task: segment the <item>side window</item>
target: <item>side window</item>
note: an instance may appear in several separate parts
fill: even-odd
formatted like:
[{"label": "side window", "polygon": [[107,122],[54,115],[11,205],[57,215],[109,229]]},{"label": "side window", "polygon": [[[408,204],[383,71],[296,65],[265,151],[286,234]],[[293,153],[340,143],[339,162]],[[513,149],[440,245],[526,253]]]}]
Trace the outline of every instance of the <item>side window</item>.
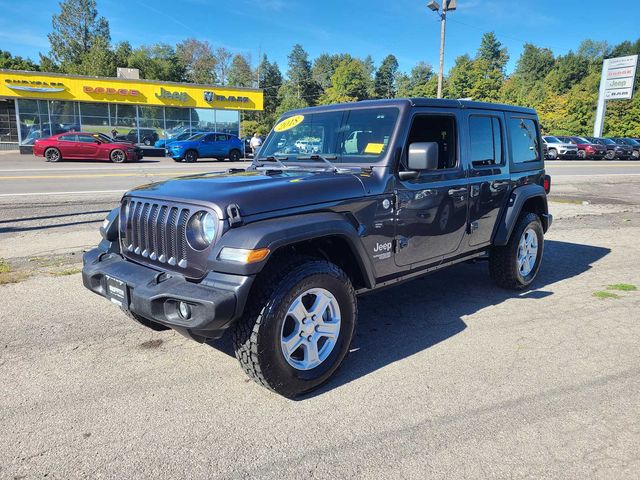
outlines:
[{"label": "side window", "polygon": [[207,134],[202,140],[206,142],[214,142],[215,140],[215,135],[213,134]]},{"label": "side window", "polygon": [[78,135],[78,140],[79,142],[88,143],[95,143],[93,142],[97,139],[93,137],[88,135]]},{"label": "side window", "polygon": [[532,119],[512,117],[509,121],[509,127],[512,149],[513,163],[522,163],[540,160],[540,148],[538,144],[538,132],[536,124]]},{"label": "side window", "polygon": [[222,134],[217,134],[216,137],[216,141],[222,142],[225,141],[229,140],[229,139],[228,135]]},{"label": "side window", "polygon": [[413,120],[412,126],[409,135],[407,148],[411,143],[420,142],[434,142],[438,144],[438,170],[450,169],[457,167],[456,136],[456,121],[455,117],[446,115],[417,115]]},{"label": "side window", "polygon": [[472,166],[476,167],[496,165],[501,165],[503,160],[502,137],[500,125],[500,121],[497,117],[483,116],[470,116],[469,121],[470,148]]},{"label": "side window", "polygon": [[64,135],[58,138],[61,141],[68,141],[73,142],[77,141],[77,135]]}]

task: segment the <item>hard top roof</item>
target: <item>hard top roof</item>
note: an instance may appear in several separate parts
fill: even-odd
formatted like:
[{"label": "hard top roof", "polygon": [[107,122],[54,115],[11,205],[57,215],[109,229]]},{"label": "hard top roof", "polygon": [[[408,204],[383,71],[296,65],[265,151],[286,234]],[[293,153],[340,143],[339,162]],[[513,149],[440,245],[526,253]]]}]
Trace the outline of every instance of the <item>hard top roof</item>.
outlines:
[{"label": "hard top roof", "polygon": [[461,109],[475,109],[505,111],[534,115],[536,114],[535,110],[529,108],[497,103],[479,102],[467,100],[425,98],[407,98],[403,99],[389,99],[367,100],[356,102],[317,106],[294,110],[288,113],[294,114],[301,112],[327,111],[360,108],[400,107],[400,108],[423,107],[450,108]]}]

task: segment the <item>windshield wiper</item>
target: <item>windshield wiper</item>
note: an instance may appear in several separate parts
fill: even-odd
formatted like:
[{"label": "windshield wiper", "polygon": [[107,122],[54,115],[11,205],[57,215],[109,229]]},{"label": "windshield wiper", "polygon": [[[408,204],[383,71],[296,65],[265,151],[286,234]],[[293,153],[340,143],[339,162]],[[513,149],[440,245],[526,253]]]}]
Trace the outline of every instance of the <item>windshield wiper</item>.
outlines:
[{"label": "windshield wiper", "polygon": [[298,160],[309,160],[313,161],[316,160],[320,160],[324,162],[327,166],[330,169],[334,172],[338,172],[340,170],[328,159],[336,160],[337,156],[326,157],[321,155],[313,154],[309,156],[298,156]]}]

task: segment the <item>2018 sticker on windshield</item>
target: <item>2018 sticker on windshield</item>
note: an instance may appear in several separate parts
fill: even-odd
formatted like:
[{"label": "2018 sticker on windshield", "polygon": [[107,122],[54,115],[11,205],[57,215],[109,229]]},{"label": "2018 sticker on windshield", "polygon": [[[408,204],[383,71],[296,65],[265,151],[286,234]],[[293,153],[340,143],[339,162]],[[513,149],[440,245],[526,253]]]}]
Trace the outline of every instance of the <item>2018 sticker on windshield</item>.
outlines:
[{"label": "2018 sticker on windshield", "polygon": [[274,132],[282,132],[293,128],[299,124],[304,120],[304,115],[296,115],[285,119],[278,123],[274,128]]}]

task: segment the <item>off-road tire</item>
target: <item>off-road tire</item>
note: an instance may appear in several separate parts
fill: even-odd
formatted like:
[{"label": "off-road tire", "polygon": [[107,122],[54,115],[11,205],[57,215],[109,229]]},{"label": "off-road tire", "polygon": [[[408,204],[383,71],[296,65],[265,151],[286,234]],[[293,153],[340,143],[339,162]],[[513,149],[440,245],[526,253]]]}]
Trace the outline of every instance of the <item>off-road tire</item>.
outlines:
[{"label": "off-road tire", "polygon": [[[503,288],[517,290],[521,290],[527,288],[535,279],[540,267],[544,248],[544,236],[542,224],[538,215],[534,213],[523,212],[518,219],[507,244],[504,246],[495,246],[491,248],[489,259],[489,268],[491,277],[496,284]],[[520,274],[517,259],[519,243],[523,234],[528,228],[532,228],[537,234],[538,248],[535,265],[531,272],[525,277]]]},{"label": "off-road tire", "polygon": [[185,153],[184,157],[184,161],[188,163],[194,163],[196,162],[198,158],[198,153],[194,150],[189,150]]},{"label": "off-road tire", "polygon": [[126,162],[127,158],[126,154],[123,150],[119,149],[115,149],[110,152],[109,157],[112,163],[122,163]]},{"label": "off-road tire", "polygon": [[62,157],[60,151],[56,148],[51,147],[53,148],[47,148],[44,153],[44,155],[48,162],[52,162],[53,163],[58,162],[62,160]]},{"label": "off-road tire", "polygon": [[[311,391],[319,387],[333,375],[347,355],[355,330],[357,315],[357,301],[350,279],[339,267],[327,261],[310,257],[295,256],[289,259],[282,257],[274,259],[278,263],[268,266],[256,279],[242,318],[238,321],[232,334],[236,357],[247,375],[259,384],[285,397],[292,398]],[[338,342],[324,362],[314,368],[305,371],[296,369],[287,362],[282,351],[280,342],[282,325],[291,302],[306,290],[316,287],[324,288],[334,295],[340,307],[341,323]]]}]

